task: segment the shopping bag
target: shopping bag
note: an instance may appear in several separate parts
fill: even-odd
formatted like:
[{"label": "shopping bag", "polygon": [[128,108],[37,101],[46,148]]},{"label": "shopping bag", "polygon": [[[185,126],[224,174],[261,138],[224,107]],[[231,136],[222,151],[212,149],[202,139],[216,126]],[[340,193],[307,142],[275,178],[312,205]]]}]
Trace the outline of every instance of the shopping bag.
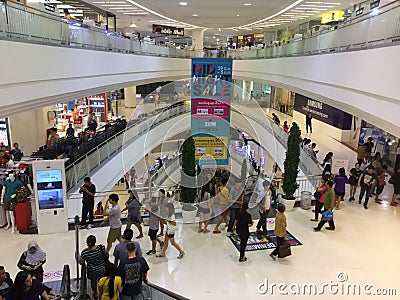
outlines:
[{"label": "shopping bag", "polygon": [[279,246],[279,253],[278,257],[281,258],[283,258],[291,255],[291,249],[289,243],[286,242],[286,241],[282,244],[284,245]]},{"label": "shopping bag", "polygon": [[333,219],[333,212],[331,211],[324,211],[322,214],[322,221],[332,221]]}]

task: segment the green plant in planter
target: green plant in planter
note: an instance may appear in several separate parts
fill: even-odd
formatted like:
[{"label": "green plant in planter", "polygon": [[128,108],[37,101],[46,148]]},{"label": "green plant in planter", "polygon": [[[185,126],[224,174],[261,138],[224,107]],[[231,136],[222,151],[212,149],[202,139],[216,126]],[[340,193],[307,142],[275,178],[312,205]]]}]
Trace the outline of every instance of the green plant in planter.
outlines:
[{"label": "green plant in planter", "polygon": [[241,169],[241,180],[245,181],[244,180],[246,179],[247,175],[247,162],[245,158],[242,162]]},{"label": "green plant in planter", "polygon": [[193,137],[190,133],[190,136],[186,139],[182,145],[182,168],[181,172],[180,201],[184,203],[182,209],[189,211],[191,210],[195,210],[195,207],[191,204],[195,202],[197,192],[196,185],[196,176],[195,153],[195,142]]},{"label": "green plant in planter", "polygon": [[289,134],[287,142],[287,148],[286,155],[284,163],[284,176],[282,184],[282,188],[284,193],[282,197],[288,200],[295,200],[294,194],[298,187],[298,185],[296,181],[298,173],[298,167],[300,160],[300,141],[301,131],[297,124],[293,123],[291,128]]}]

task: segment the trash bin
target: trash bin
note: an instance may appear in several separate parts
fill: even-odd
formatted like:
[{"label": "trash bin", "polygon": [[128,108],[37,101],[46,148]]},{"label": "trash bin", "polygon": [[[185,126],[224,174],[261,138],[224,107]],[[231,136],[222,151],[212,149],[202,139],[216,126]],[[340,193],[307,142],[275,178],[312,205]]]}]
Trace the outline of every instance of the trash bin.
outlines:
[{"label": "trash bin", "polygon": [[301,194],[301,202],[300,204],[301,208],[307,210],[311,208],[312,193],[308,191],[302,191]]}]

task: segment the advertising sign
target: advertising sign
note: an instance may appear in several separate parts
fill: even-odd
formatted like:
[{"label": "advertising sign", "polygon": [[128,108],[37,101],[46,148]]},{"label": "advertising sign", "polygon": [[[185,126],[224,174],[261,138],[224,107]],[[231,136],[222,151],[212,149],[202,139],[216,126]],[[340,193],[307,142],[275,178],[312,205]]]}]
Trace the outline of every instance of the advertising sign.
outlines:
[{"label": "advertising sign", "polygon": [[317,101],[296,93],[295,98],[294,106],[294,110],[306,115],[310,112],[313,118],[335,127],[344,130],[351,130],[352,119],[351,115],[343,111],[333,107],[327,104]]},{"label": "advertising sign", "polygon": [[216,163],[218,165],[228,165],[228,149],[230,133],[230,104],[232,96],[232,59],[226,58],[192,58],[192,65],[191,105],[191,129],[194,136],[196,151],[196,163],[200,165],[208,165]]},{"label": "advertising sign", "polygon": [[168,26],[163,25],[159,25],[153,24],[153,33],[156,33],[170,35],[184,36],[184,28],[179,28]]}]

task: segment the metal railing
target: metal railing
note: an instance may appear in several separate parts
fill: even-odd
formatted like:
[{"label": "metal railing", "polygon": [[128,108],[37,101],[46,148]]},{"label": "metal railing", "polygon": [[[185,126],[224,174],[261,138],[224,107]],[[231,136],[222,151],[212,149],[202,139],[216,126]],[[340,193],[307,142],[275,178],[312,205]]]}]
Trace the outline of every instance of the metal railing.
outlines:
[{"label": "metal railing", "polygon": [[83,157],[67,167],[66,170],[66,174],[67,190],[73,187],[89,173],[96,168],[101,165],[101,163],[108,159],[124,146],[128,145],[152,129],[166,121],[183,113],[186,113],[190,111],[190,107],[183,102],[181,102],[170,106],[159,112],[155,112],[133,122],[129,122],[125,130],[116,134],[105,141],[89,152]]},{"label": "metal railing", "polygon": [[[155,112],[142,119],[136,120],[132,123],[128,122],[127,128],[123,131],[111,137],[89,152],[83,157],[67,167],[66,172],[66,180],[68,189],[73,187],[92,171],[118,152],[123,147],[135,141],[141,136],[157,126],[168,120],[181,114],[190,112],[190,107],[184,102],[180,102],[166,108],[161,112]],[[268,120],[271,126],[264,126],[265,129],[271,132],[285,148],[287,143],[287,134],[280,126],[276,124],[267,116],[261,111],[254,109],[250,111],[245,107],[238,104],[233,104],[232,109],[237,112],[264,125]],[[300,167],[305,174],[320,174],[322,169],[319,163],[311,158],[303,149],[300,150],[301,160]]]},{"label": "metal railing", "polygon": [[[300,199],[301,195],[301,192],[305,191],[310,192],[313,194],[319,186],[321,181],[322,173],[321,175],[317,175],[301,176],[297,177],[296,182],[298,185],[298,187],[294,195],[296,199]],[[279,182],[279,189],[277,190],[278,194],[283,194],[282,187],[281,189],[282,178],[274,178],[276,179],[274,180]]]},{"label": "metal railing", "polygon": [[[178,49],[171,47],[158,46],[125,38],[114,33],[108,33],[100,28],[86,26],[82,24],[73,25],[58,17],[33,8],[10,1],[6,4],[0,1],[0,38],[5,39],[59,46],[77,47],[89,49],[157,56],[187,58],[198,57],[206,55],[203,51],[195,51],[187,49]],[[395,1],[366,14],[351,19],[339,24],[334,31],[321,31],[298,40],[293,40],[284,45],[267,47],[263,49],[247,50],[217,51],[215,55],[219,57],[231,57],[235,59],[259,59],[294,56],[322,54],[333,52],[350,51],[392,44],[400,41],[400,25],[398,21],[400,9],[399,1]]]}]

